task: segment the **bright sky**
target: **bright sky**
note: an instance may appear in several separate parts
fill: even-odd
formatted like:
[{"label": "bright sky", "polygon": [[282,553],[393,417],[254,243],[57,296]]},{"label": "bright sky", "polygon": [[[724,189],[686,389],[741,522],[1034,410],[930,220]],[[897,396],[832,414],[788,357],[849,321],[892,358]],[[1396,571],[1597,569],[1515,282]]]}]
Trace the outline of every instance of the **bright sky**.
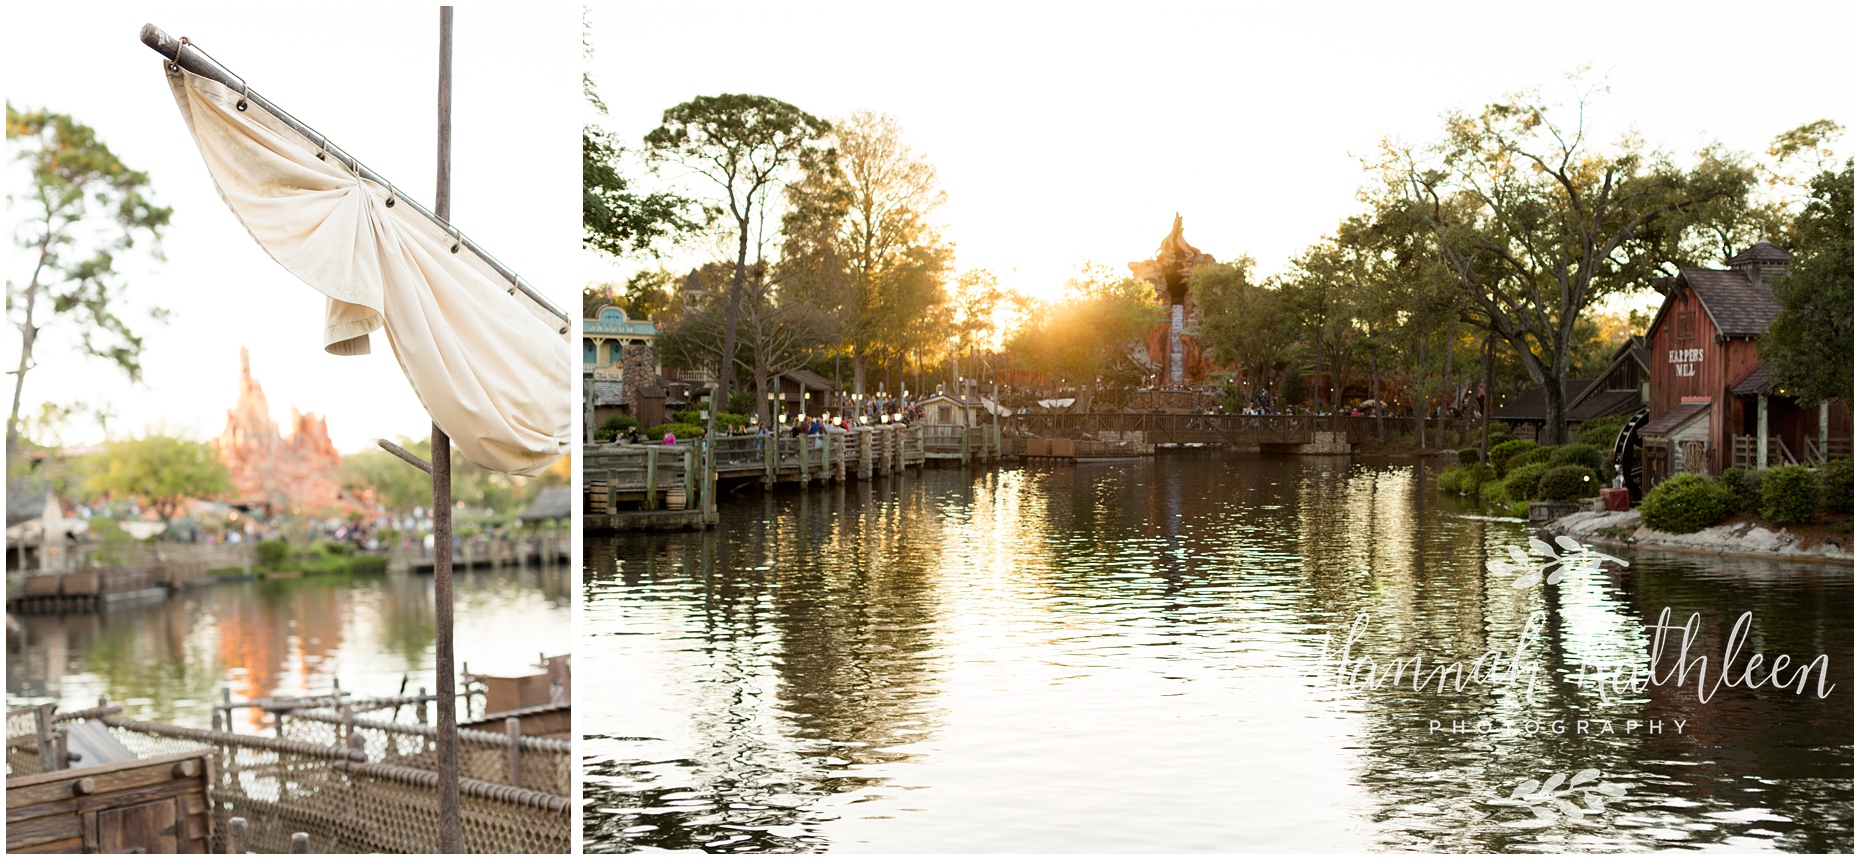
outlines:
[{"label": "bright sky", "polygon": [[[1585,9],[1535,4],[1514,9],[1348,8],[1202,3],[1098,4],[1082,7],[992,2],[936,5],[809,4],[805,15],[782,3],[654,4],[594,11],[595,75],[611,114],[597,120],[634,148],[667,108],[701,94],[747,92],[777,97],[825,118],[867,108],[898,116],[912,144],[937,168],[950,200],[942,215],[962,268],[990,268],[1016,289],[1049,296],[1087,259],[1116,267],[1152,256],[1179,211],[1189,242],[1222,260],[1251,253],[1269,275],[1360,207],[1354,196],[1365,180],[1358,160],[1387,135],[1422,143],[1437,138],[1446,110],[1472,109],[1528,86],[1566,92],[1564,74],[1587,63],[1606,75],[1613,91],[1594,111],[1605,129],[1636,129],[1653,142],[1685,154],[1712,140],[1759,155],[1777,133],[1823,117],[1854,127],[1854,18],[1851,9],[1721,8]],[[615,263],[584,251],[582,281],[622,279],[642,263]],[[665,262],[682,271],[702,255],[694,249]]]},{"label": "bright sky", "polygon": [[[217,437],[237,396],[239,348],[246,347],[278,423],[287,424],[292,406],[325,416],[337,449],[350,453],[382,437],[427,435],[431,424],[381,336],[368,357],[333,357],[320,349],[324,299],[265,256],[217,196],[160,71],[160,59],[137,38],[145,21],[187,37],[266,95],[431,208],[435,168],[438,13],[434,6],[314,7],[254,4],[227,6],[21,4],[7,9],[6,31],[15,35],[0,61],[10,104],[67,113],[92,126],[126,164],[151,174],[156,200],[176,210],[164,244],[168,261],[128,260],[128,305],[172,310],[169,324],[156,326],[135,310],[125,314],[145,338],[145,386],[133,386],[112,366],[77,354],[70,325],[46,327],[26,382],[22,413],[35,415],[41,402],[107,404],[115,411],[112,436],[158,426],[201,439]],[[461,7],[455,15],[454,76],[453,222],[564,308],[578,307],[580,19],[576,7]],[[34,259],[9,244],[7,278],[23,285]],[[95,422],[81,422],[65,434],[67,444],[94,441],[102,436]],[[18,332],[9,326],[4,360],[10,372],[18,363]],[[7,171],[8,193],[19,191],[22,171]]]}]

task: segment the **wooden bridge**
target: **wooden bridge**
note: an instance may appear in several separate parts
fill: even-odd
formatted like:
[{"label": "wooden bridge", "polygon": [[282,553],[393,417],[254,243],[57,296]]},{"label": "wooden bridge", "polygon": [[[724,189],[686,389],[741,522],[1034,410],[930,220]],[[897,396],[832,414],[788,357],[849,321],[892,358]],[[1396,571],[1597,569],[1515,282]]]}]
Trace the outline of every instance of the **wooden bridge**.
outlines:
[{"label": "wooden bridge", "polygon": [[[1377,438],[1377,418],[1361,416],[1269,415],[1223,415],[1160,413],[1024,413],[1007,418],[1009,433],[1035,438],[1110,439],[1135,441],[1155,445],[1259,445],[1264,450],[1287,449],[1319,443],[1321,432],[1351,445]],[[1384,417],[1382,421],[1386,436],[1395,437],[1414,432],[1414,418]],[[1453,429],[1463,432],[1472,424],[1467,419],[1445,419]],[[1439,420],[1428,421],[1429,433],[1436,432]]]},{"label": "wooden bridge", "polygon": [[893,425],[828,430],[820,434],[725,436],[706,446],[705,440],[676,444],[600,444],[584,446],[584,522],[596,530],[644,530],[700,528],[715,522],[714,500],[717,484],[760,483],[767,491],[788,483],[802,488],[838,481],[872,479],[943,461],[965,465],[998,460],[1004,452],[1001,426]]}]

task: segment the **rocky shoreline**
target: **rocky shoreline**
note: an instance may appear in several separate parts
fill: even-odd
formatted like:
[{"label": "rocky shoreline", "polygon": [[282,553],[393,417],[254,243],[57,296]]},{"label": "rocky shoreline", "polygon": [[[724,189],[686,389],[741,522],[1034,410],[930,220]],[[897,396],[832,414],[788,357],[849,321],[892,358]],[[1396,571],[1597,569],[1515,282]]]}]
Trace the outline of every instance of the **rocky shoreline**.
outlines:
[{"label": "rocky shoreline", "polygon": [[1551,532],[1599,544],[1651,547],[1664,550],[1791,560],[1807,560],[1853,564],[1854,552],[1829,541],[1810,545],[1789,531],[1778,531],[1750,521],[1726,523],[1689,534],[1673,534],[1654,530],[1644,525],[1638,510],[1623,512],[1580,512],[1559,518],[1544,527]]}]

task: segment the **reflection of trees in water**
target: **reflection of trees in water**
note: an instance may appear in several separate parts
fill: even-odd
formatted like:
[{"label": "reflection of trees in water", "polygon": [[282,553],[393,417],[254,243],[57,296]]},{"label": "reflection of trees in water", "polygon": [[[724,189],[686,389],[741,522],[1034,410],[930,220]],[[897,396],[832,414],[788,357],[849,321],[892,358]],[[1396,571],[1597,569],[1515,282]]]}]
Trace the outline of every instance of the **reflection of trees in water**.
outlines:
[{"label": "reflection of trees in water", "polygon": [[674,622],[702,654],[680,692],[693,737],[690,760],[655,762],[611,758],[590,764],[584,837],[590,849],[723,847],[767,851],[810,850],[824,843],[807,825],[837,817],[833,810],[809,808],[838,794],[858,791],[884,781],[849,768],[893,763],[910,757],[892,747],[933,734],[939,715],[926,701],[937,689],[935,571],[950,540],[939,521],[939,506],[964,506],[986,495],[952,476],[932,474],[931,479],[829,486],[825,491],[766,497],[758,509],[730,511],[720,529],[700,535],[648,536],[590,541],[589,599],[609,593],[627,601],[675,600]]},{"label": "reflection of trees in water", "polygon": [[[1650,636],[1642,627],[1671,605],[1677,623],[1699,610],[1706,632],[1690,653],[1709,657],[1714,678],[1722,661],[1725,636],[1740,613],[1752,609],[1757,623],[1745,653],[1830,654],[1842,691],[1851,680],[1851,577],[1836,569],[1719,559],[1682,561],[1630,556],[1633,568],[1573,575],[1558,586],[1513,589],[1510,577],[1483,571],[1484,558],[1529,537],[1522,526],[1443,517],[1458,501],[1432,491],[1432,475],[1426,473],[1399,490],[1413,514],[1391,522],[1430,524],[1408,553],[1380,559],[1371,549],[1395,542],[1373,514],[1391,485],[1357,475],[1350,483],[1353,500],[1313,495],[1305,510],[1330,521],[1306,526],[1311,535],[1349,535],[1353,551],[1370,559],[1369,581],[1321,563],[1310,571],[1331,630],[1341,638],[1356,610],[1370,608],[1374,622],[1359,651],[1386,666],[1393,658],[1472,662],[1489,644],[1510,660],[1531,611],[1544,611],[1543,628],[1525,659],[1539,671],[1535,694],[1527,701],[1519,689],[1380,690],[1336,693],[1341,706],[1362,715],[1362,772],[1386,846],[1491,851],[1714,844],[1738,835],[1777,839],[1780,847],[1811,851],[1852,850],[1851,749],[1835,740],[1852,735],[1852,699],[1726,691],[1702,707],[1691,690],[1656,687],[1603,701],[1591,682],[1578,689],[1573,676],[1580,662],[1630,664],[1644,661]],[[1609,802],[1601,826],[1508,826],[1532,815],[1475,800],[1508,793],[1521,782],[1593,767],[1629,790],[1626,798]],[[1565,733],[1478,735],[1428,731],[1428,721],[1515,725],[1523,720],[1564,721]],[[1625,733],[1627,721],[1662,720],[1662,734]],[[1576,721],[1589,720],[1594,731],[1605,718],[1616,734],[1577,736]],[[1751,812],[1765,808],[1789,823]]]}]

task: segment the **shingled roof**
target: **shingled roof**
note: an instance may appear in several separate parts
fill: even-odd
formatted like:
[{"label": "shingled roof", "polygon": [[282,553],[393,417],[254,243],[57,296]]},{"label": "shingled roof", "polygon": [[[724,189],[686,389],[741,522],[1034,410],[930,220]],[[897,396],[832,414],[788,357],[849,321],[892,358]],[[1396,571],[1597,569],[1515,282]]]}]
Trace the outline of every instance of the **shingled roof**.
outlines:
[{"label": "shingled roof", "polygon": [[[1492,412],[1495,419],[1518,422],[1523,421],[1543,422],[1548,420],[1543,388],[1534,386],[1520,394],[1517,400]],[[1574,403],[1577,397],[1594,382],[1593,378],[1565,379],[1564,384],[1564,396],[1566,407],[1566,420],[1576,420],[1567,411],[1568,404]]]},{"label": "shingled roof", "polygon": [[1767,241],[1760,241],[1731,258],[1728,262],[1733,265],[1744,262],[1775,263],[1787,263],[1790,258],[1789,252]]},{"label": "shingled roof", "polygon": [[1727,337],[1757,337],[1766,332],[1770,323],[1782,309],[1767,287],[1754,285],[1743,272],[1695,268],[1681,269],[1680,277],[1692,290],[1706,310],[1718,333]]},{"label": "shingled roof", "polygon": [[1771,374],[1767,362],[1759,362],[1742,377],[1732,385],[1731,390],[1732,395],[1746,395],[1769,394],[1775,393],[1774,387],[1771,381]]},{"label": "shingled roof", "polygon": [[1682,403],[1656,417],[1640,431],[1643,436],[1665,436],[1681,428],[1700,415],[1709,411],[1711,404],[1707,402]]}]

